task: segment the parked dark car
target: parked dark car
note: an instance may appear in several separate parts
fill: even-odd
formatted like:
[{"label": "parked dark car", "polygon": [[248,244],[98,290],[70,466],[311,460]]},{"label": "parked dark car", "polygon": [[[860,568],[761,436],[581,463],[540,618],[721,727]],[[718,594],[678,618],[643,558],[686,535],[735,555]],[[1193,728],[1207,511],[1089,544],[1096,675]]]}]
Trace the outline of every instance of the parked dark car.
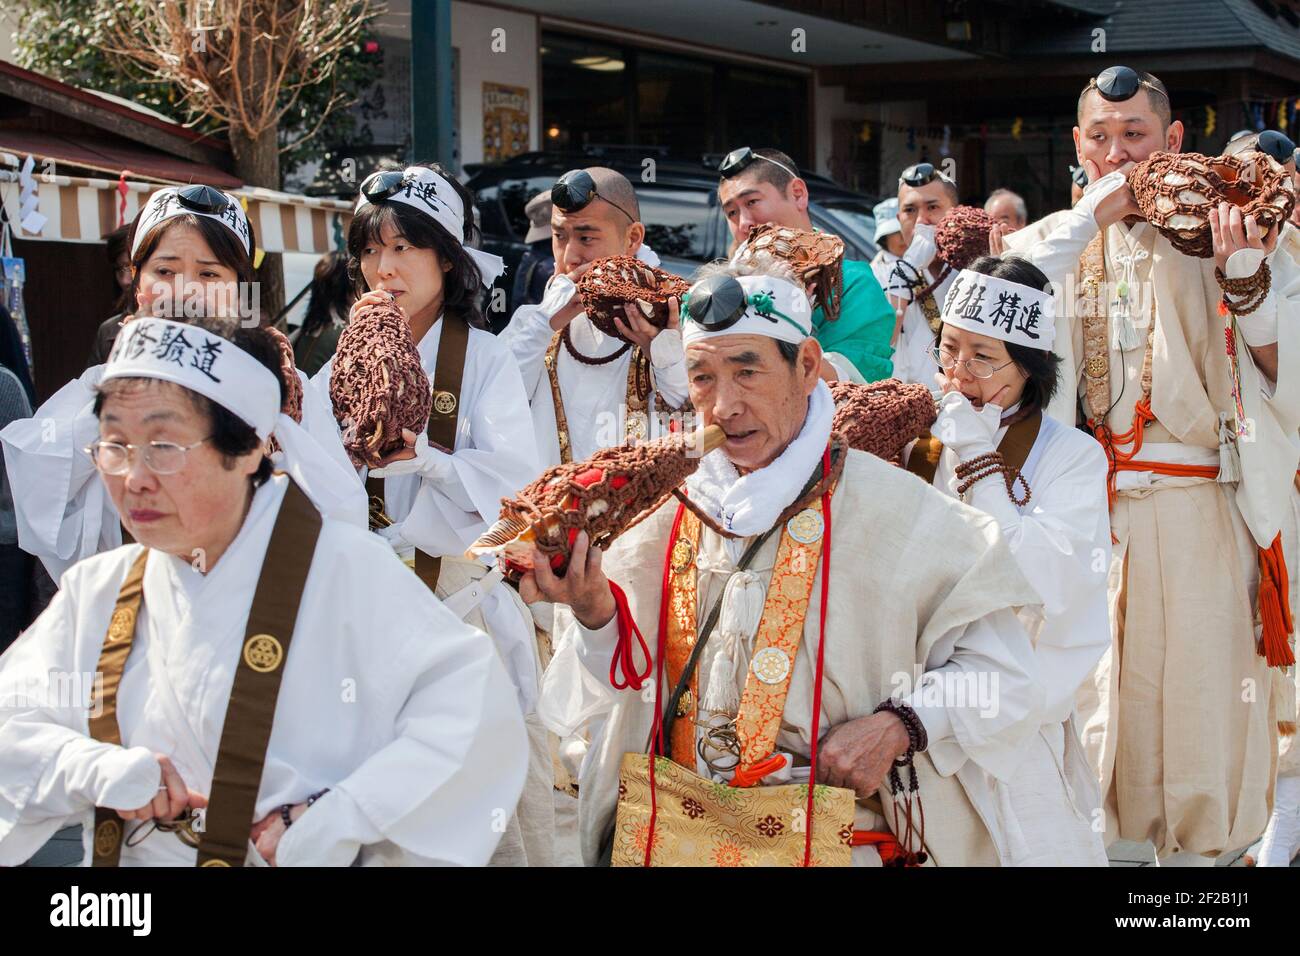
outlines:
[{"label": "parked dark car", "polygon": [[[513,270],[527,248],[523,239],[529,227],[523,207],[532,196],[549,188],[567,169],[604,164],[623,172],[636,187],[648,245],[660,256],[663,268],[686,278],[704,263],[726,256],[732,239],[717,199],[718,174],[714,166],[655,157],[654,181],[642,182],[644,158],[654,152],[635,150],[592,151],[575,154],[531,152],[494,165],[467,164],[468,185],[475,195],[483,249],[503,257],[509,269],[495,286],[506,299],[506,309],[488,313],[495,331],[506,326],[515,304],[509,301]],[[810,190],[809,215],[815,227],[837,234],[845,241],[847,257],[869,261],[877,252],[871,210],[876,199],[841,187],[822,175],[800,171]]]}]

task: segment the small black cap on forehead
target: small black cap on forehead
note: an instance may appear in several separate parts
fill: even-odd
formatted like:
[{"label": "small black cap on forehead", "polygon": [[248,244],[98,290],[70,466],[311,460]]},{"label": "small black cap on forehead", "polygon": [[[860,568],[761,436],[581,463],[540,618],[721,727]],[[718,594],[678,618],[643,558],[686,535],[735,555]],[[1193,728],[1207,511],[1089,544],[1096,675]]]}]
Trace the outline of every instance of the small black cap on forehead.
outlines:
[{"label": "small black cap on forehead", "polygon": [[1277,130],[1268,129],[1263,131],[1259,135],[1257,145],[1258,150],[1267,154],[1280,163],[1285,163],[1291,159],[1297,146],[1289,137]]},{"label": "small black cap on forehead", "polygon": [[1126,66],[1116,65],[1103,70],[1097,77],[1096,84],[1103,98],[1113,101],[1122,101],[1130,98],[1136,94],[1141,85],[1140,78],[1136,71]]},{"label": "small black cap on forehead", "polygon": [[688,292],[687,311],[691,319],[706,327],[731,318],[744,310],[747,304],[747,296],[741,284],[733,277],[725,275],[714,275],[698,281]]},{"label": "small black cap on forehead", "polygon": [[179,190],[177,195],[181,205],[194,211],[215,214],[222,212],[230,203],[229,199],[220,191],[212,187],[200,184],[183,187]]}]

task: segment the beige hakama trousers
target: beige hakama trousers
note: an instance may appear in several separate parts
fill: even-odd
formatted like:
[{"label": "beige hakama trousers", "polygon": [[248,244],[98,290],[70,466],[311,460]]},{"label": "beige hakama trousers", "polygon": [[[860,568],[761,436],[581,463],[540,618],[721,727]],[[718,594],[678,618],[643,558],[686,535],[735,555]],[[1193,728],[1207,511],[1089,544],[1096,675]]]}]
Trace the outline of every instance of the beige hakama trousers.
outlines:
[{"label": "beige hakama trousers", "polygon": [[1199,479],[1176,479],[1141,497],[1121,493],[1111,515],[1116,540],[1110,580],[1113,645],[1079,695],[1084,743],[1101,782],[1108,844],[1118,838],[1153,843],[1159,856],[1180,852],[1214,855],[1247,846],[1259,836],[1269,819],[1277,761],[1277,737],[1270,669],[1256,651],[1257,550],[1231,498],[1232,487]]}]

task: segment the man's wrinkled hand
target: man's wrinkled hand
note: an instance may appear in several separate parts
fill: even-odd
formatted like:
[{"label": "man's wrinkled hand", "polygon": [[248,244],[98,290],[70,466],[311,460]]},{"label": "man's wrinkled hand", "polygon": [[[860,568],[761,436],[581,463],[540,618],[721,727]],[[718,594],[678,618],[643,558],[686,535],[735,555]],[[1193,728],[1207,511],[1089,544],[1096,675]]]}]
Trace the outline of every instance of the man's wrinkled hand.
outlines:
[{"label": "man's wrinkled hand", "polygon": [[901,720],[892,713],[882,712],[850,721],[833,728],[820,743],[817,762],[817,782],[853,790],[859,799],[867,799],[881,787],[894,760],[907,751],[909,744],[908,732]]}]

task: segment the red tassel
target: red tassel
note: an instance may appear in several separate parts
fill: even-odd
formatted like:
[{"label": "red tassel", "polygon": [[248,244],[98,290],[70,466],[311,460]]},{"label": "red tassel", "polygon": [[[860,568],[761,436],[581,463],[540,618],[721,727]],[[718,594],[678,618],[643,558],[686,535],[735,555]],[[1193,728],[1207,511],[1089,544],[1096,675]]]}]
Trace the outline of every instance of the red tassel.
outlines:
[{"label": "red tassel", "polygon": [[1259,652],[1270,666],[1285,668],[1295,663],[1295,657],[1288,640],[1290,634],[1294,632],[1294,623],[1289,602],[1289,578],[1279,533],[1268,549],[1259,549],[1259,578],[1258,603],[1263,627]]},{"label": "red tassel", "polygon": [[[651,661],[648,646],[633,618],[625,592],[611,580],[609,586],[615,601],[618,633],[618,641],[609,674],[611,686],[619,690],[628,689],[640,691],[651,670]],[[644,669],[638,669],[633,645],[633,637],[639,645],[641,657],[644,661]]]}]

